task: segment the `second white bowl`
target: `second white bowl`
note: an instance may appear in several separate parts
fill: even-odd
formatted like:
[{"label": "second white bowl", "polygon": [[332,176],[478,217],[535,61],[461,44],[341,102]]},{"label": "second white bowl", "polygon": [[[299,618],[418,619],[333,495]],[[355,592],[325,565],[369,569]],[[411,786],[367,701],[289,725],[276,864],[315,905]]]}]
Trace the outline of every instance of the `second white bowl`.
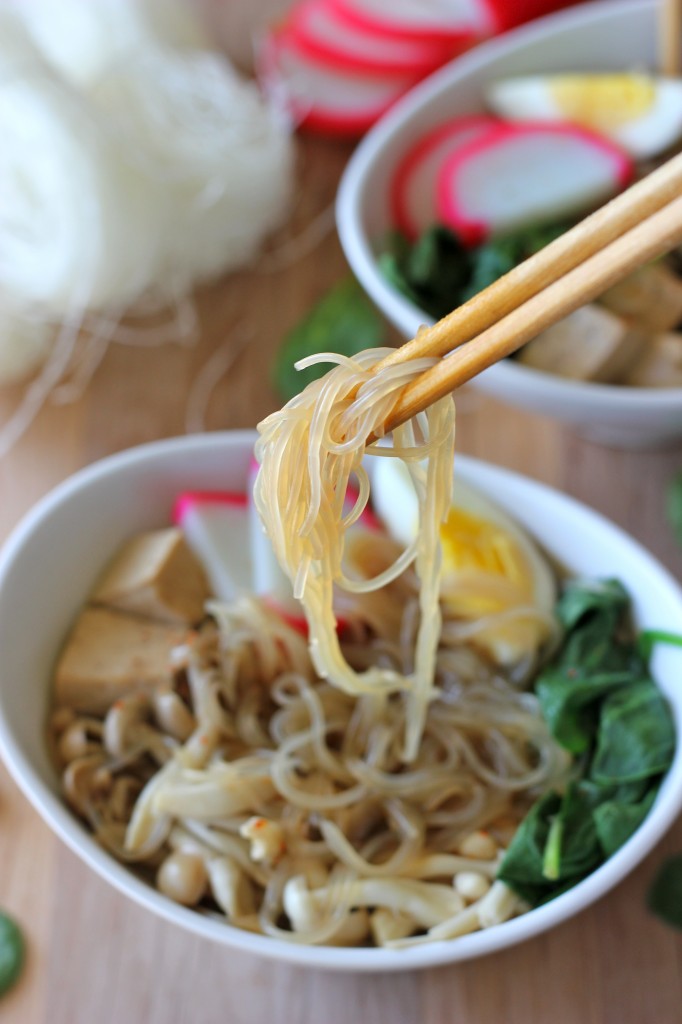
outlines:
[{"label": "second white bowl", "polygon": [[[385,280],[376,260],[391,223],[388,198],[390,181],[403,154],[429,129],[450,118],[483,111],[487,83],[504,76],[548,72],[655,68],[657,49],[656,21],[658,5],[654,0],[613,0],[607,3],[586,4],[530,24],[479,47],[440,70],[406,96],[364,139],[351,159],[344,174],[337,198],[337,224],[342,246],[355,275],[375,303],[406,339],[414,336],[420,325],[433,319],[399,293]],[[682,389],[624,387],[580,382],[564,379],[506,360],[483,372],[472,382],[477,388],[507,403],[566,422],[597,441],[622,447],[642,448],[671,443],[682,436]]]}]

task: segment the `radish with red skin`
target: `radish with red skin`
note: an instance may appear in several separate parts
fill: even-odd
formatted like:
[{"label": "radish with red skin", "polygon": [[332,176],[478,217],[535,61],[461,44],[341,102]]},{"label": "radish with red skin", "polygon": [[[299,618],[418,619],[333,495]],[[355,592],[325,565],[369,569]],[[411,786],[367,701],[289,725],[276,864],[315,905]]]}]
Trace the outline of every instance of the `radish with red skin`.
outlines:
[{"label": "radish with red skin", "polygon": [[[257,595],[293,628],[304,635],[308,635],[308,627],[299,602],[294,599],[290,582],[277,562],[270,542],[264,531],[252,498],[253,491],[251,485],[248,493],[212,491],[183,492],[174,500],[172,522],[182,530],[188,543],[201,562],[208,576],[214,596],[220,600],[230,602],[241,596]],[[359,528],[371,531],[384,531],[382,523],[369,508],[365,508],[357,521]],[[349,515],[357,502],[359,491],[349,486],[344,504],[344,515]],[[259,466],[254,462],[250,465],[250,484]],[[341,618],[338,623],[339,633],[346,627]]]},{"label": "radish with red skin", "polygon": [[499,123],[496,118],[485,115],[472,115],[461,117],[441,125],[422,136],[403,158],[398,167],[391,184],[391,208],[393,221],[408,238],[414,240],[426,229],[438,221],[436,186],[439,170],[445,159],[461,146],[473,140]]},{"label": "radish with red skin", "polygon": [[512,3],[508,0],[481,0],[482,5],[486,7],[495,33],[500,33],[535,19],[567,7],[576,5],[581,0],[516,0]]},{"label": "radish with red skin", "polygon": [[414,73],[388,74],[345,72],[338,68],[332,68],[302,51],[291,31],[286,26],[275,33],[270,33],[262,40],[257,57],[259,76],[263,88],[275,104],[284,105],[289,114],[300,128],[334,137],[357,138],[385,113],[388,108],[417,82],[420,76]]},{"label": "radish with red skin", "polygon": [[633,176],[633,162],[621,148],[598,134],[574,125],[542,122],[497,126],[458,149],[441,166],[437,183],[437,205],[439,220],[453,230],[465,244],[474,245],[483,242],[487,237],[545,221],[583,212],[600,204],[625,187]]},{"label": "radish with red skin", "polygon": [[327,0],[339,16],[368,32],[382,33],[396,37],[433,41],[450,41],[460,52],[493,33],[494,24],[485,0],[394,0],[389,4],[384,0]]},{"label": "radish with red skin", "polygon": [[[279,614],[281,618],[303,635],[307,635],[307,623],[298,603],[294,601],[289,581],[279,569],[252,502],[245,492],[182,492],[175,501],[173,511],[173,522],[182,529],[190,546],[200,560],[208,576],[214,596],[220,600],[230,602],[242,596],[258,595]],[[268,569],[267,552],[269,548],[270,564]]]},{"label": "radish with red skin", "polygon": [[373,73],[413,73],[417,75],[426,75],[448,61],[453,55],[453,46],[447,41],[426,41],[392,37],[384,33],[370,32],[337,15],[334,8],[325,0],[307,0],[294,8],[288,22],[289,28],[301,50],[330,66],[335,66],[345,70]]},{"label": "radish with red skin", "polygon": [[175,500],[172,517],[174,524],[181,528],[189,545],[200,560],[207,574],[214,596],[221,600],[230,601],[253,591],[253,574],[249,536],[250,531],[248,501],[246,494],[228,492],[184,492]]},{"label": "radish with red skin", "polygon": [[174,502],[172,513],[172,520],[174,524],[179,525],[189,509],[198,504],[205,503],[227,505],[237,507],[246,507],[248,500],[247,495],[242,493],[217,491],[194,491],[181,493]]}]

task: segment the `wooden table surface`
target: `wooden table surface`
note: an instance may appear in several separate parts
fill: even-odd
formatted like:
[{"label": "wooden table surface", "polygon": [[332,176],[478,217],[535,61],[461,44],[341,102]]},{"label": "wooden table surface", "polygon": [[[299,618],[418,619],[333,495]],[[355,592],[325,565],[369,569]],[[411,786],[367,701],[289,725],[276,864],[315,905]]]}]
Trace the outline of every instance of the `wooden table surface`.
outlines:
[{"label": "wooden table surface", "polygon": [[[263,962],[181,933],[113,891],[53,836],[0,767],[0,904],[21,922],[28,941],[28,959],[21,982],[0,1004],[0,1020],[9,1024],[248,1024],[414,1024],[654,1024],[678,1024],[682,1019],[682,937],[649,915],[644,902],[646,887],[664,855],[682,849],[682,820],[635,873],[595,906],[559,928],[514,949],[476,961],[430,971],[379,976],[339,976]],[[112,345],[83,398],[68,406],[48,405],[13,451],[0,462],[0,539],[40,496],[76,469],[104,455],[138,443],[184,432],[189,387],[211,355],[242,346],[229,373],[216,387],[206,410],[205,429],[251,427],[277,403],[267,381],[267,369],[284,333],[322,292],[345,273],[345,262],[333,231],[314,251],[281,271],[238,273],[197,295],[202,334],[195,346],[142,349]],[[548,420],[528,416],[466,390],[458,403],[458,449],[528,474],[591,504],[632,533],[682,579],[682,558],[663,516],[665,482],[682,466],[682,447],[663,452],[631,453],[596,446]],[[294,234],[331,203],[349,150],[340,144],[316,142],[302,146],[299,195],[290,231]],[[0,417],[4,419],[18,394],[0,392]]]}]

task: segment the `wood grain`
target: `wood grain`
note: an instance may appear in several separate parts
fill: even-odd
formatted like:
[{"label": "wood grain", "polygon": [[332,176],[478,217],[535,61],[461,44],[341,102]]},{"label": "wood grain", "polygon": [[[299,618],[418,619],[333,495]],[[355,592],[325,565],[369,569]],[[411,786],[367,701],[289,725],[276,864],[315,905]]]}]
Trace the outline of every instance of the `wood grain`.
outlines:
[{"label": "wood grain", "polygon": [[[644,1024],[679,1024],[682,1004],[682,937],[648,915],[643,901],[647,883],[665,854],[682,849],[682,822],[635,873],[597,905],[556,930],[507,952],[454,967],[392,976],[338,976],[275,965],[232,952],[173,929],[114,892],[53,837],[0,768],[0,905],[14,913],[26,930],[30,957],[21,983],[0,1005],[2,1024],[186,1024],[348,1024],[349,1020],[384,1024]],[[315,252],[279,273],[241,273],[211,286],[197,297],[202,333],[195,347],[151,351],[112,346],[83,399],[68,407],[47,407],[13,452],[0,462],[0,535],[4,536],[25,510],[60,479],[96,458],[141,441],[183,433],[189,385],[211,354],[249,329],[253,336],[211,398],[206,423],[208,429],[251,426],[277,404],[266,371],[284,333],[320,294],[346,271],[336,237],[331,235]],[[585,500],[632,532],[682,579],[682,557],[664,520],[663,495],[666,482],[682,465],[682,448],[638,454],[606,449],[584,440],[552,422],[509,409],[468,389],[458,400],[458,449],[524,472]],[[301,177],[294,232],[331,203],[349,150],[339,144],[308,143],[302,148]],[[5,415],[16,395],[0,396],[0,415]]]},{"label": "wood grain", "polygon": [[669,76],[676,76],[680,75],[681,60],[680,45],[679,41],[682,35],[682,3],[678,0],[661,0],[658,21],[659,70],[662,75]]}]

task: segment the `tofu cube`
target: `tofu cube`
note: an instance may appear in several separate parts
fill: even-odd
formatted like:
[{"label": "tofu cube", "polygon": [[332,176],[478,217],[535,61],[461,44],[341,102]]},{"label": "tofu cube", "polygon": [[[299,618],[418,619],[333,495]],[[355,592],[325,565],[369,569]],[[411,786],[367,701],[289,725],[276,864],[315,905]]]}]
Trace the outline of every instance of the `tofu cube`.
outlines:
[{"label": "tofu cube", "polygon": [[187,629],[142,619],[138,616],[100,608],[87,608],[82,611],[72,629],[58,662],[54,680],[56,706],[66,706],[85,714],[103,715],[116,700],[136,690],[151,692],[158,686],[171,684],[173,674],[171,659],[171,649],[187,641]]},{"label": "tofu cube", "polygon": [[640,356],[622,382],[632,386],[647,387],[682,387],[682,334],[670,332],[653,336],[644,348]]},{"label": "tofu cube", "polygon": [[599,299],[600,303],[612,312],[630,319],[638,324],[658,332],[669,331],[682,322],[682,279],[663,263],[657,263],[643,267],[610,288]]},{"label": "tofu cube", "polygon": [[594,305],[587,305],[575,311],[531,340],[520,352],[519,361],[530,367],[576,380],[608,382],[618,382],[636,359],[645,341],[641,332],[607,310]]},{"label": "tofu cube", "polygon": [[116,555],[91,595],[92,603],[148,617],[159,621],[172,623],[195,624],[203,617],[205,600],[211,595],[203,567],[187,543],[181,530],[171,527],[141,534],[130,539]]}]

